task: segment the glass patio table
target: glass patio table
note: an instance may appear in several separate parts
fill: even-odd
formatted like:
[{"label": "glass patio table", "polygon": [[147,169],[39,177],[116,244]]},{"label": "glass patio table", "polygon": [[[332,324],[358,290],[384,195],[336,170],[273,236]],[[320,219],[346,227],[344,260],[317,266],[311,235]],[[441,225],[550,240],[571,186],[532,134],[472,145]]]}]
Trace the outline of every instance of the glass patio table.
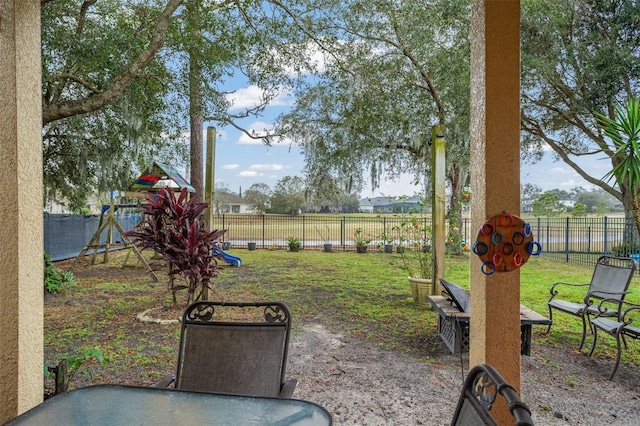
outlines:
[{"label": "glass patio table", "polygon": [[112,385],[97,385],[70,391],[51,398],[7,423],[5,425],[43,425],[48,424],[93,426],[130,425],[250,425],[279,426],[294,425],[299,426],[332,425],[332,418],[328,411],[317,404],[301,400],[227,395],[167,389]]}]

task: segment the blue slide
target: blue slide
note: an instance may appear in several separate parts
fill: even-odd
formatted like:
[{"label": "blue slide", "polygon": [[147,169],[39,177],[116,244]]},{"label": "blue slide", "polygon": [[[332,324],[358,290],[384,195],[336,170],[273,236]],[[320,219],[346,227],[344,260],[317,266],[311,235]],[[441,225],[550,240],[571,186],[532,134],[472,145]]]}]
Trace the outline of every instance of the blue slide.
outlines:
[{"label": "blue slide", "polygon": [[221,255],[225,262],[233,266],[239,267],[242,263],[242,261],[240,257],[234,256],[227,253],[223,251],[216,247],[213,250],[213,254],[216,255]]}]

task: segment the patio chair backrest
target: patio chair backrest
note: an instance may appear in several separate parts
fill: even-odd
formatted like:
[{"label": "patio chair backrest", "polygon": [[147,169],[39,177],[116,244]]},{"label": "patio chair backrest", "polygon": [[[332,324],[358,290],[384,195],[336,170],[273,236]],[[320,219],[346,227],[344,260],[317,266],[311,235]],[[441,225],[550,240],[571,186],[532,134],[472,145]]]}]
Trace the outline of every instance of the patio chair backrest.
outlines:
[{"label": "patio chair backrest", "polygon": [[183,315],[181,336],[175,387],[181,389],[255,396],[278,397],[281,386],[284,382],[291,318],[290,311],[285,305],[276,302],[234,303],[200,301],[189,306]]},{"label": "patio chair backrest", "polygon": [[521,401],[516,390],[504,380],[500,374],[491,366],[484,364],[479,364],[472,369],[467,376],[451,424],[457,426],[498,425],[490,412],[494,402],[500,396],[505,400],[506,404],[514,418],[513,424],[522,426],[533,425],[530,410],[526,404]]},{"label": "patio chair backrest", "polygon": [[[636,269],[636,265],[634,260],[630,258],[609,256],[600,256],[596,264],[589,288],[592,297],[599,299],[610,299],[620,301],[624,300],[625,294],[629,286]],[[618,293],[613,295],[610,293]]]}]

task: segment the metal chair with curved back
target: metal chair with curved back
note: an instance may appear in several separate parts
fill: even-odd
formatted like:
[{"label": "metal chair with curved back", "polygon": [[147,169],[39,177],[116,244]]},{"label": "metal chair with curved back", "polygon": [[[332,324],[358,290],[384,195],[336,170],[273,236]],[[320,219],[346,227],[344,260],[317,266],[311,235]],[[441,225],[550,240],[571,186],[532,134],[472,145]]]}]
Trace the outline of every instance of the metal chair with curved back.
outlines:
[{"label": "metal chair with curved back", "polygon": [[255,396],[291,398],[297,384],[297,380],[285,380],[286,364],[291,324],[291,313],[284,304],[276,302],[234,302],[199,301],[192,304],[186,309],[183,315],[177,368],[175,377],[169,376],[157,384],[158,387],[168,387],[173,380],[176,389]]},{"label": "metal chair with curved back", "polygon": [[[584,347],[588,322],[591,330],[590,319],[598,315],[602,316],[617,317],[636,269],[636,262],[630,258],[604,255],[598,258],[590,283],[574,284],[563,282],[555,282],[550,289],[550,298],[548,299],[549,317],[553,321],[553,310],[558,310],[581,318],[583,327],[580,348]],[[576,302],[554,298],[559,294],[557,288],[561,286],[578,287],[587,287],[586,291],[581,302]],[[607,299],[610,308],[603,314],[594,303]],[[547,334],[552,326],[548,325]]]},{"label": "metal chair with curved back", "polygon": [[634,323],[634,319],[640,320],[640,305],[624,302],[617,318],[605,317],[608,312],[608,308],[603,307],[607,301],[605,298],[598,307],[601,314],[590,321],[593,328],[594,336],[591,350],[589,356],[593,354],[596,346],[598,335],[598,330],[602,330],[616,339],[617,349],[616,361],[608,380],[612,380],[617,370],[621,360],[622,347],[627,348],[627,340],[632,339],[636,340],[640,339],[640,326]]},{"label": "metal chair with curved back", "polygon": [[503,379],[501,375],[491,366],[484,364],[479,364],[472,369],[467,376],[451,423],[452,426],[474,426],[483,425],[498,426],[490,411],[499,395],[504,399],[509,410],[514,418],[514,424],[521,426],[532,426],[531,412],[527,405],[521,401],[517,391]]}]

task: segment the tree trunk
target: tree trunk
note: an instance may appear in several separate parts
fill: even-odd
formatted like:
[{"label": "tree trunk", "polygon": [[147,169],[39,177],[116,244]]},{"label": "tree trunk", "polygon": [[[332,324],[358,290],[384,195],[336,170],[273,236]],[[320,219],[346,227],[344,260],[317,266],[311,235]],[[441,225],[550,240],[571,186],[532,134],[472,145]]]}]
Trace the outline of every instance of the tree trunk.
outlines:
[{"label": "tree trunk", "polygon": [[203,126],[204,122],[202,108],[202,71],[201,56],[199,50],[199,42],[195,41],[201,38],[199,22],[200,14],[200,0],[190,0],[188,4],[189,19],[193,25],[192,37],[195,42],[195,47],[192,43],[189,52],[189,90],[190,106],[189,110],[190,116],[190,183],[194,188],[196,192],[191,195],[200,201],[204,199],[203,141]]},{"label": "tree trunk", "polygon": [[448,178],[451,185],[451,197],[449,211],[449,236],[448,240],[451,254],[461,254],[463,246],[463,238],[462,229],[463,221],[461,195],[468,178],[468,169],[457,165],[452,165],[449,170],[449,174]]}]

